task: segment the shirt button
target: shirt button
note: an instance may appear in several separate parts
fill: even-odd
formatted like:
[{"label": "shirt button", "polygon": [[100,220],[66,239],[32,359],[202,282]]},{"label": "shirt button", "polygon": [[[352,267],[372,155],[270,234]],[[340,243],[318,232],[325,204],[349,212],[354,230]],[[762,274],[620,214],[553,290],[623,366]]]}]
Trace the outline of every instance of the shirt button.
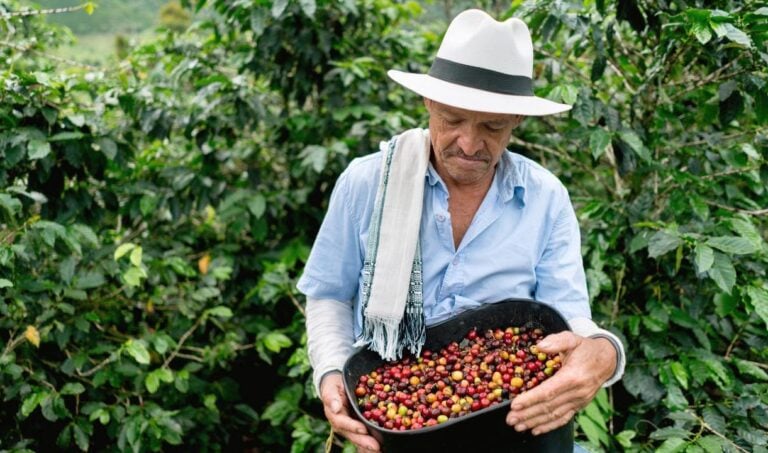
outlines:
[{"label": "shirt button", "polygon": [[459,264],[460,260],[459,257],[455,257],[453,260],[452,264],[455,266]]},{"label": "shirt button", "polygon": [[445,220],[445,216],[442,214],[437,214],[436,217],[437,221],[442,222]]}]

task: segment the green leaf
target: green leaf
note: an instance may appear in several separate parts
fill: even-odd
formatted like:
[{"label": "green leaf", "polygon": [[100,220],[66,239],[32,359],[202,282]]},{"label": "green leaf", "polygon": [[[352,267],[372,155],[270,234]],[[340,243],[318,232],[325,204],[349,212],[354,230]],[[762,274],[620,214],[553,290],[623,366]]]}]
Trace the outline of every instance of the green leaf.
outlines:
[{"label": "green leaf", "polygon": [[258,218],[262,217],[266,209],[266,199],[262,194],[258,193],[252,197],[248,198],[247,205],[248,209],[254,217]]},{"label": "green leaf", "polygon": [[164,354],[168,350],[170,346],[170,341],[173,341],[165,334],[159,334],[153,337],[152,341],[154,345],[154,349],[160,354]]},{"label": "green leaf", "polygon": [[104,275],[100,272],[96,271],[88,271],[90,272],[80,273],[77,275],[75,287],[77,289],[90,289],[98,287],[104,285],[106,282]]},{"label": "green leaf", "polygon": [[158,390],[160,382],[159,377],[155,372],[151,372],[146,375],[144,383],[147,390],[152,394],[153,394]]},{"label": "green leaf", "polygon": [[708,271],[712,266],[714,262],[714,250],[710,247],[702,243],[696,243],[695,249],[694,262],[698,273],[702,273]]},{"label": "green leaf", "polygon": [[700,198],[692,195],[689,199],[690,204],[693,211],[700,219],[705,220],[709,219],[709,206]]},{"label": "green leaf", "polygon": [[292,342],[289,337],[281,333],[277,332],[270,332],[262,340],[265,347],[271,351],[277,353],[283,348],[291,346]]},{"label": "green leaf", "polygon": [[716,251],[712,267],[708,272],[709,277],[726,293],[731,294],[732,289],[736,281],[736,272],[731,260],[727,255]]},{"label": "green leaf", "polygon": [[22,203],[17,199],[7,194],[0,193],[0,206],[4,209],[10,219],[14,218],[20,211],[22,207]]},{"label": "green leaf", "polygon": [[641,399],[648,404],[656,404],[664,395],[664,391],[658,382],[648,371],[647,367],[633,366],[629,366],[623,379],[623,383],[628,392],[637,398]]},{"label": "green leaf", "polygon": [[736,366],[740,373],[756,378],[760,380],[764,380],[768,381],[768,374],[759,367],[755,363],[743,360],[737,359],[733,359]]},{"label": "green leaf", "polygon": [[701,44],[707,44],[712,38],[712,31],[711,31],[708,23],[704,22],[695,22],[691,24],[690,31],[696,38]]},{"label": "green leaf", "polygon": [[758,315],[765,323],[768,328],[768,291],[767,289],[754,286],[747,287],[747,293],[753,306],[755,311]]},{"label": "green leaf", "polygon": [[21,406],[21,414],[22,418],[25,418],[31,414],[38,406],[43,400],[49,396],[49,393],[46,391],[39,391],[30,394],[25,398]]},{"label": "green leaf", "polygon": [[687,408],[689,403],[678,386],[676,385],[670,385],[667,389],[667,395],[664,401],[666,407],[673,411],[683,410]]},{"label": "green leaf", "polygon": [[137,246],[131,251],[130,258],[129,257],[130,261],[134,266],[141,266],[142,260],[142,255],[143,251],[141,246]]},{"label": "green leaf", "polygon": [[665,230],[657,232],[650,238],[648,248],[650,257],[655,258],[665,254],[672,250],[676,249],[682,242],[678,236]]},{"label": "green leaf", "polygon": [[716,23],[709,20],[713,12],[709,10],[701,9],[694,9],[692,8],[685,11],[689,21],[689,33],[693,34],[702,45],[708,43],[712,38],[712,33],[709,26]]},{"label": "green leaf", "polygon": [[691,432],[681,428],[675,427],[666,427],[657,430],[651,433],[649,437],[655,440],[662,440],[672,438],[678,438],[685,439],[690,438]]},{"label": "green leaf", "polygon": [[649,151],[644,145],[641,139],[634,131],[630,130],[623,130],[619,132],[620,138],[645,162],[651,162],[651,156]]},{"label": "green leaf", "polygon": [[89,435],[77,424],[73,424],[73,428],[72,430],[75,441],[78,447],[83,451],[87,451],[89,446]]},{"label": "green leaf", "polygon": [[708,245],[714,248],[730,254],[750,254],[755,252],[758,250],[755,244],[746,238],[733,236],[723,236],[719,237],[712,237],[707,240]]},{"label": "green leaf", "polygon": [[601,128],[597,128],[591,132],[589,139],[589,146],[593,159],[597,160],[605,151],[611,140],[610,134]]},{"label": "green leaf", "polygon": [[747,34],[730,23],[723,24],[726,32],[725,37],[731,41],[741,45],[750,49],[751,45],[751,40]]},{"label": "green leaf", "polygon": [[756,249],[760,248],[762,244],[762,236],[756,227],[749,219],[738,217],[733,217],[729,222],[732,230],[740,236],[749,240],[753,243]]},{"label": "green leaf", "polygon": [[132,287],[136,287],[141,286],[141,280],[146,277],[146,272],[141,268],[135,267],[131,267],[122,275],[125,281],[128,285]]},{"label": "green leaf", "polygon": [[261,416],[265,420],[269,420],[272,426],[280,426],[286,418],[296,411],[296,406],[293,402],[280,399],[276,401],[267,407]]},{"label": "green leaf", "polygon": [[636,436],[636,432],[632,430],[624,430],[616,435],[615,438],[623,448],[628,448],[632,446],[631,440]]},{"label": "green leaf", "polygon": [[232,311],[229,307],[223,306],[218,306],[207,310],[206,312],[208,315],[215,316],[226,319],[230,318],[234,315]]},{"label": "green leaf", "polygon": [[700,446],[708,453],[722,453],[723,449],[724,442],[721,438],[714,435],[708,435],[702,437],[698,439],[696,443]]},{"label": "green leaf", "polygon": [[9,280],[2,278],[0,278],[0,289],[5,288],[12,287],[14,286],[12,282]]},{"label": "green leaf", "polygon": [[712,407],[705,407],[702,413],[702,416],[705,422],[715,431],[721,433],[725,433],[727,425],[725,419],[717,410]]},{"label": "green leaf", "polygon": [[116,261],[118,260],[136,247],[136,245],[131,243],[124,243],[117,247],[114,254],[114,260]]},{"label": "green leaf", "polygon": [[172,383],[174,380],[174,374],[172,370],[168,368],[161,368],[157,370],[154,372],[158,374],[159,379],[163,382],[168,383]]},{"label": "green leaf", "polygon": [[101,152],[110,160],[114,160],[117,154],[118,150],[116,143],[111,139],[107,137],[102,137],[97,140],[96,145]]},{"label": "green leaf", "polygon": [[688,375],[687,371],[683,365],[679,362],[674,362],[670,363],[670,368],[673,374],[676,379],[684,389],[688,390]]},{"label": "green leaf", "polygon": [[670,438],[660,445],[655,451],[655,453],[674,453],[678,452],[683,451],[687,444],[685,440],[677,438]]},{"label": "green leaf", "polygon": [[308,17],[313,18],[316,10],[316,4],[315,0],[299,0],[300,5],[303,11]]},{"label": "green leaf", "polygon": [[282,15],[288,5],[289,1],[287,0],[275,0],[272,6],[271,10],[272,14],[275,19],[279,19]]},{"label": "green leaf", "polygon": [[217,398],[216,395],[212,394],[208,394],[204,396],[203,403],[205,407],[214,412],[218,412],[218,408],[216,405]]},{"label": "green leaf", "polygon": [[123,346],[126,352],[132,357],[140,364],[144,364],[145,365],[150,363],[150,355],[145,343],[143,340],[138,340],[130,339],[125,342]]},{"label": "green leaf", "polygon": [[603,444],[605,445],[611,442],[605,425],[601,425],[597,423],[589,417],[584,414],[579,414],[576,418],[579,428],[583,431],[590,443],[597,445]]},{"label": "green leaf", "polygon": [[319,173],[323,171],[327,163],[328,157],[328,149],[325,147],[317,145],[309,145],[302,150],[299,155],[302,159],[302,166],[311,167],[315,172]]},{"label": "green leaf", "polygon": [[69,383],[65,384],[59,392],[62,395],[77,395],[81,394],[85,391],[85,387],[79,383],[75,382],[73,383]]},{"label": "green leaf", "polygon": [[717,385],[723,389],[729,387],[731,383],[731,379],[725,366],[721,363],[720,359],[710,358],[705,358],[701,360],[711,372],[708,377],[712,379]]},{"label": "green leaf", "polygon": [[29,160],[34,160],[41,159],[49,155],[51,151],[50,143],[44,140],[33,139],[29,141],[27,146],[28,156]]},{"label": "green leaf", "polygon": [[596,400],[594,400],[584,408],[583,413],[597,424],[600,425],[605,425],[607,421],[600,409]]},{"label": "green leaf", "polygon": [[78,132],[62,132],[54,135],[48,138],[48,142],[66,141],[71,140],[76,140],[85,137],[85,134]]}]

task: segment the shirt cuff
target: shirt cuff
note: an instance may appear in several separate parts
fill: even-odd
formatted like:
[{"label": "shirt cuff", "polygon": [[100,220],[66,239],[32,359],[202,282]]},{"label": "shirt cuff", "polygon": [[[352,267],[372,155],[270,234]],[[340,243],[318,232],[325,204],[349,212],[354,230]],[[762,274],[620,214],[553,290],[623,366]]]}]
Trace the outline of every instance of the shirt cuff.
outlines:
[{"label": "shirt cuff", "polygon": [[351,303],[328,299],[319,299],[307,298],[306,316],[308,355],[313,371],[313,382],[316,392],[320,396],[320,384],[323,377],[330,372],[337,371],[342,371],[345,363],[354,350],[353,313]]},{"label": "shirt cuff", "polygon": [[620,339],[610,331],[600,328],[595,322],[588,318],[573,318],[568,321],[572,331],[581,336],[591,338],[604,338],[611,342],[616,351],[617,363],[613,375],[601,386],[605,388],[610,386],[619,381],[623,376],[625,370],[626,358],[624,347]]}]

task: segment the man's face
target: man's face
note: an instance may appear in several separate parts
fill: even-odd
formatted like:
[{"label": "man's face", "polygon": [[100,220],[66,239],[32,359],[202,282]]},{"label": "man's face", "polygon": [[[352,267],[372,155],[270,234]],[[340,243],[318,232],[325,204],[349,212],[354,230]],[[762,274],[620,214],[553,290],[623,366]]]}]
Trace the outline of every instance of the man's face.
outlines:
[{"label": "man's face", "polygon": [[449,186],[481,186],[491,181],[497,164],[509,141],[512,131],[523,119],[521,115],[498,114],[471,111],[453,107],[430,100],[424,99],[425,105],[429,113],[429,128],[433,148],[434,164],[438,173]]}]

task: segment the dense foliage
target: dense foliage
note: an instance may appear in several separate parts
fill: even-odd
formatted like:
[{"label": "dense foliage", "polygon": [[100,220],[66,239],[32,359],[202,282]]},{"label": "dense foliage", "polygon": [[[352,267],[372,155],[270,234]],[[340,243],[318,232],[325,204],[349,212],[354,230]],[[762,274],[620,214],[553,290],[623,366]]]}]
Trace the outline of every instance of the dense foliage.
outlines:
[{"label": "dense foliage", "polygon": [[[322,216],[335,177],[353,157],[375,150],[377,142],[404,128],[424,123],[420,100],[385,80],[388,67],[419,71],[428,64],[445,24],[420,24],[420,5],[387,0],[207,1],[185,3],[200,16],[185,33],[169,32],[107,69],[86,71],[58,66],[45,55],[60,35],[38,16],[1,16],[0,83],[0,449],[9,451],[73,449],[221,451],[254,447],[259,451],[321,451],[329,431],[310,384],[304,334],[303,300],[293,287]],[[681,2],[621,2],[530,2],[487,6],[529,22],[537,51],[537,94],[575,104],[570,114],[524,122],[511,147],[549,166],[568,185],[582,224],[584,256],[595,319],[626,338],[629,363],[625,379],[577,416],[580,442],[604,451],[766,451],[768,440],[768,284],[765,279],[768,190],[768,86],[768,7],[724,0],[703,8]],[[19,10],[15,1],[0,1],[0,11]]]}]

